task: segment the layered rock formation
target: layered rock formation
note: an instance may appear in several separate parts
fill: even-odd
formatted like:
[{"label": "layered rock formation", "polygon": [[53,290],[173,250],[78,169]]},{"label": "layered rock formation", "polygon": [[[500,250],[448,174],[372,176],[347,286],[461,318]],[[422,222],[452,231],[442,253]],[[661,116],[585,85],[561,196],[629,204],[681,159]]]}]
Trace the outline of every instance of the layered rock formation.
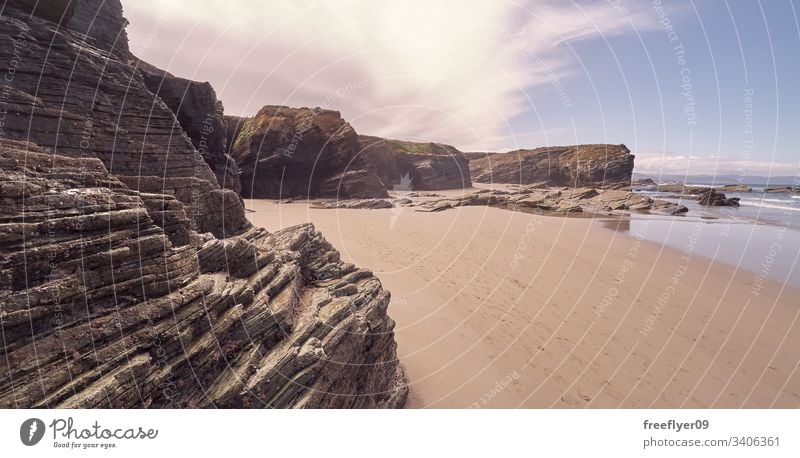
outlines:
[{"label": "layered rock formation", "polygon": [[238,134],[234,138],[231,151],[241,170],[242,196],[252,198],[308,197],[377,198],[388,196],[384,185],[369,165],[358,157],[359,146],[356,132],[336,111],[313,108],[292,108],[280,106],[264,106],[255,117],[243,120],[231,119],[229,124],[240,125]]},{"label": "layered rock formation", "polygon": [[683,184],[677,183],[669,183],[665,184],[659,184],[653,189],[659,192],[668,192],[686,196],[696,196],[705,192],[712,189],[708,187],[696,186],[687,186]]},{"label": "layered rock formation", "polygon": [[729,192],[746,193],[752,192],[752,187],[742,184],[728,184],[717,188],[721,191]]},{"label": "layered rock formation", "polygon": [[2,95],[4,113],[2,137],[29,141],[67,156],[100,158],[110,173],[131,188],[145,193],[170,194],[185,206],[193,229],[220,237],[241,232],[249,225],[243,215],[241,199],[233,192],[219,187],[213,173],[196,150],[168,107],[147,88],[140,73],[131,64],[119,1],[73,1],[72,16],[63,20],[66,27],[9,7],[0,18],[0,62],[8,62],[7,84]]},{"label": "layered rock formation", "polygon": [[800,194],[800,187],[788,186],[782,186],[780,187],[769,187],[765,189],[765,193],[787,193]]},{"label": "layered rock formation", "polygon": [[562,215],[572,213],[611,214],[615,212],[644,212],[671,215],[676,215],[689,211],[685,206],[623,190],[599,190],[592,188],[543,188],[536,185],[515,190],[490,190],[486,189],[456,198],[429,200],[418,204],[419,210],[435,212],[463,206],[493,206],[512,210],[533,211],[537,213]]},{"label": "layered rock formation", "polygon": [[193,81],[175,76],[140,60],[137,65],[143,74],[145,83],[152,93],[158,96],[175,115],[181,127],[190,138],[193,145],[211,168],[221,186],[241,194],[240,172],[236,163],[228,153],[228,139],[226,133],[226,123],[223,104],[216,98],[216,93],[210,83]]},{"label": "layered rock formation", "polygon": [[559,186],[611,188],[626,188],[630,187],[634,162],[634,157],[625,145],[608,145],[597,144],[556,147],[546,147],[529,150],[519,150],[506,153],[488,155],[484,158],[471,160],[469,164],[473,181],[483,183],[495,183],[536,184],[550,186]]},{"label": "layered rock formation", "polygon": [[687,207],[660,199],[653,199],[647,196],[624,190],[599,190],[592,188],[546,188],[534,186],[510,190],[484,189],[455,197],[427,199],[421,199],[412,193],[406,195],[416,198],[380,199],[360,199],[340,200],[323,203],[321,207],[331,209],[380,209],[404,207],[415,207],[416,211],[435,212],[465,206],[492,206],[511,210],[530,211],[541,214],[562,215],[577,213],[604,214],[602,215],[636,212],[643,212],[668,215],[678,215],[688,211]]},{"label": "layered rock formation", "polygon": [[470,172],[468,161],[461,152],[452,146],[435,143],[416,143],[362,135],[358,137],[361,147],[361,156],[371,165],[387,188],[391,190],[434,190],[467,188],[471,187]]},{"label": "layered rock formation", "polygon": [[477,160],[480,159],[484,159],[491,155],[496,153],[486,152],[463,152],[464,157],[469,161]]},{"label": "layered rock formation", "polygon": [[407,390],[396,357],[392,320],[385,313],[390,297],[372,273],[341,261],[338,254],[310,224],[272,233],[252,227],[246,220],[240,198],[230,189],[223,189],[170,108],[148,88],[128,51],[119,1],[78,0],[62,14],[61,25],[51,21],[52,9],[27,11],[6,8],[0,18],[0,60],[13,70],[2,95],[3,121],[0,142],[0,316],[5,340],[0,352],[0,407],[393,407],[402,405]]},{"label": "layered rock formation", "polygon": [[8,0],[3,3],[7,7],[16,9],[24,13],[44,18],[55,23],[68,22],[73,15],[74,11],[74,2],[69,2],[61,0],[43,0],[32,2],[29,0]]},{"label": "layered rock formation", "polygon": [[270,234],[261,229],[249,229],[238,238],[207,240],[196,249],[191,246],[176,247],[153,221],[143,196],[108,174],[100,160],[61,157],[29,145],[0,145],[1,219],[0,297],[5,344],[0,361],[0,407],[376,407],[401,405],[405,393],[396,359],[391,320],[385,314],[390,296],[371,273],[341,262],[337,253],[310,224]]}]

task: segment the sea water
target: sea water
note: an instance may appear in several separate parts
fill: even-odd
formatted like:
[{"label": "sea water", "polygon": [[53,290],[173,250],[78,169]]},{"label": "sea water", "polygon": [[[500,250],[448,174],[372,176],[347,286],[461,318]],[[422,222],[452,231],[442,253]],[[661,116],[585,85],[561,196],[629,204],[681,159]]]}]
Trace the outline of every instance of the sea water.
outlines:
[{"label": "sea water", "polygon": [[[758,282],[760,278],[769,278],[783,284],[800,288],[800,195],[785,193],[765,193],[763,187],[753,186],[753,192],[745,193],[725,192],[726,197],[740,197],[740,207],[708,207],[700,205],[696,199],[677,196],[673,193],[640,192],[649,196],[682,204],[689,208],[689,212],[683,215],[671,217],[642,214],[632,214],[629,222],[622,226],[643,239],[667,245],[682,251],[692,245],[692,254],[728,264],[746,272],[753,282]],[[697,243],[690,243],[695,238]]]}]

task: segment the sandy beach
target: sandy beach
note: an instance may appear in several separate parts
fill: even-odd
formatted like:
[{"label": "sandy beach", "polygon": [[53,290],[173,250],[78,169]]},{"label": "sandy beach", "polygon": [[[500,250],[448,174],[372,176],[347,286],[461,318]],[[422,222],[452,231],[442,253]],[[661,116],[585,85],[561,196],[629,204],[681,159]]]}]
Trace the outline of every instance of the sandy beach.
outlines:
[{"label": "sandy beach", "polygon": [[[626,231],[608,229],[609,222],[596,219],[547,217],[486,207],[464,207],[438,213],[422,213],[410,208],[371,210],[321,209],[307,202],[280,204],[270,200],[244,200],[252,223],[273,230],[311,221],[342,254],[343,259],[374,271],[393,296],[388,314],[395,320],[399,357],[408,377],[411,391],[406,407],[464,408],[558,407],[562,408],[677,407],[759,408],[800,406],[800,322],[800,291],[755,273],[700,257],[690,236],[684,250],[666,247]],[[782,254],[798,256],[788,245]]]}]

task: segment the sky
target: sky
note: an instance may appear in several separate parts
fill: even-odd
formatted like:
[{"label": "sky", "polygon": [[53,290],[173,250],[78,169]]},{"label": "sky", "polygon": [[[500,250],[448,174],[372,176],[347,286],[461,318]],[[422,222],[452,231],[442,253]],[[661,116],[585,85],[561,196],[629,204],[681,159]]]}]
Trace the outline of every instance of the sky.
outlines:
[{"label": "sky", "polygon": [[338,110],[359,133],[410,140],[444,142],[465,151],[505,151],[549,145],[592,143],[626,144],[636,155],[636,172],[651,174],[727,174],[800,177],[800,89],[796,81],[800,71],[800,32],[798,8],[792,0],[608,1],[499,0],[466,2],[453,0],[358,1],[352,0],[205,0],[123,0],[131,51],[142,59],[179,76],[212,83],[228,114],[252,116],[264,105],[315,106]]}]

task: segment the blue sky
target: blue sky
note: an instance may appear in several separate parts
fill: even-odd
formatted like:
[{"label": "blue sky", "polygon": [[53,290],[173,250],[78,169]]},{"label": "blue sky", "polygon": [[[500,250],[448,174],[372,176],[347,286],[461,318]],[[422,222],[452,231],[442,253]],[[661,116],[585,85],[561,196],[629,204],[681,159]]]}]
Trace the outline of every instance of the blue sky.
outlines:
[{"label": "blue sky", "polygon": [[496,151],[575,143],[626,143],[637,156],[637,170],[652,173],[738,173],[750,175],[800,175],[800,128],[800,91],[795,80],[800,72],[800,35],[797,8],[791,0],[751,1],[589,1],[561,2],[546,0],[480,2],[409,0],[405,2],[366,2],[357,0],[268,2],[233,0],[198,3],[187,0],[123,0],[132,50],[143,59],[181,76],[213,83],[229,114],[252,115],[263,105],[320,106],[340,110],[359,132],[405,139],[448,142],[466,151]]},{"label": "blue sky", "polygon": [[[582,71],[564,82],[573,105],[568,113],[546,122],[549,127],[564,125],[570,117],[575,121],[576,142],[605,141],[626,143],[657,169],[667,152],[669,170],[682,171],[688,163],[693,173],[711,172],[718,163],[720,172],[736,168],[760,175],[774,166],[773,173],[791,175],[800,173],[800,90],[794,80],[800,69],[800,37],[796,19],[796,10],[790,1],[734,2],[712,0],[691,4],[684,2],[663,2],[679,41],[671,42],[664,28],[602,39],[585,40],[571,45]],[[560,102],[545,90],[536,98],[539,111],[558,114]],[[682,75],[688,75],[691,86],[691,100],[684,95]],[[691,101],[697,117],[692,124],[683,110]],[[520,116],[516,127],[535,122],[532,116]],[[679,63],[675,48],[683,45],[685,63]],[[675,159],[671,156],[699,156],[695,161]],[[746,160],[765,162],[761,165],[742,162]],[[735,168],[730,161],[740,161]]]}]

